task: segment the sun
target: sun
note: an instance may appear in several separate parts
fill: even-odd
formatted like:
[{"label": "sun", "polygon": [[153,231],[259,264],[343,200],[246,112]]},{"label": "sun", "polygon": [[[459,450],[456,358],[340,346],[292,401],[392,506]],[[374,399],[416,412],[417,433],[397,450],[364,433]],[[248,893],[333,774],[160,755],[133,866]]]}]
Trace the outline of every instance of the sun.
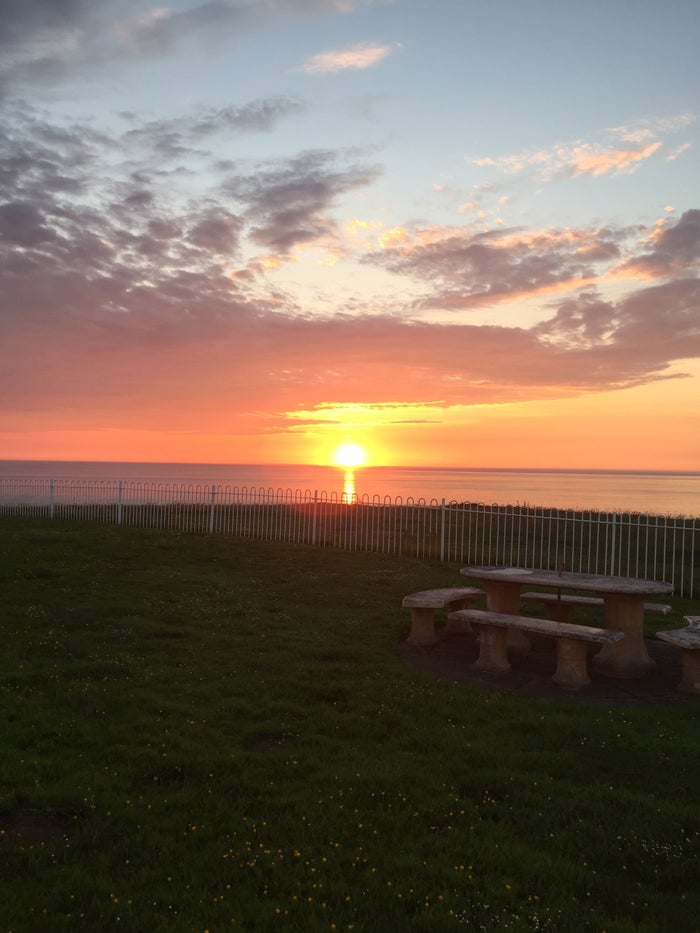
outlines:
[{"label": "sun", "polygon": [[345,443],[336,448],[334,452],[334,461],[336,465],[347,469],[361,466],[365,463],[366,457],[366,452],[361,446],[355,443]]}]

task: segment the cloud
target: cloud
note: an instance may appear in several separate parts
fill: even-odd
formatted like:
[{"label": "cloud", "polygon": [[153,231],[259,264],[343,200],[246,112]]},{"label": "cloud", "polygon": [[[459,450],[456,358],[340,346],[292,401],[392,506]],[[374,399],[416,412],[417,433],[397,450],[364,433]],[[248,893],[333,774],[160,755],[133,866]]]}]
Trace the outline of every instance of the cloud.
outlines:
[{"label": "cloud", "polygon": [[82,21],[92,5],[88,0],[4,0],[2,7],[2,15],[3,27],[0,31],[0,45],[11,48],[27,41],[32,37],[74,29]]},{"label": "cloud", "polygon": [[366,6],[390,4],[398,0],[263,0],[264,4],[268,9],[279,12],[310,13],[316,12],[341,13],[347,14]]},{"label": "cloud", "polygon": [[612,173],[619,174],[636,170],[638,164],[649,158],[661,148],[661,142],[655,141],[642,147],[618,148],[605,148],[589,146],[575,146],[563,161],[563,169],[570,171],[574,177],[585,175],[598,176]]},{"label": "cloud", "polygon": [[649,238],[651,250],[633,257],[619,267],[619,274],[638,276],[642,278],[663,278],[674,275],[681,275],[700,270],[700,210],[694,209],[683,213],[675,224],[670,224],[667,219],[661,220]]},{"label": "cloud", "polygon": [[684,154],[692,148],[692,144],[687,142],[682,144],[673,150],[672,150],[665,155],[666,161],[675,161]]},{"label": "cloud", "polygon": [[[156,420],[160,429],[177,429],[193,421],[203,430],[226,427],[237,412],[327,411],[330,399],[336,405],[366,403],[377,407],[378,400],[391,399],[396,414],[422,398],[440,399],[436,407],[553,398],[633,385],[664,377],[671,360],[700,354],[697,310],[700,291],[698,280],[644,290],[620,303],[603,302],[591,293],[563,306],[550,321],[530,331],[514,327],[422,324],[385,316],[311,319],[246,301],[222,281],[192,274],[170,276],[161,288],[121,290],[115,277],[109,290],[70,291],[66,275],[53,280],[63,300],[30,321],[23,317],[7,330],[3,353],[5,396],[13,410],[65,413],[77,409],[93,413],[99,423],[144,428]],[[26,355],[27,341],[44,349],[37,357]],[[128,299],[121,312],[113,299]]]},{"label": "cloud", "polygon": [[[237,3],[232,0],[206,0],[201,3],[194,2],[191,6],[177,9],[167,5],[155,6],[143,13],[133,17],[121,16],[112,27],[112,32],[116,39],[119,53],[139,57],[165,54],[175,48],[181,43],[198,37],[210,39],[225,30],[236,29],[249,29],[264,22],[266,12],[269,8],[269,4],[258,2]],[[290,4],[288,12],[295,13],[294,4]]]},{"label": "cloud", "polygon": [[392,51],[392,47],[388,45],[359,44],[342,50],[335,50],[316,54],[305,61],[301,68],[303,72],[311,74],[326,73],[333,73],[346,70],[363,70],[374,66],[389,56]]},{"label": "cloud", "polygon": [[[2,359],[6,404],[32,411],[94,410],[94,417],[118,425],[147,426],[156,416],[161,426],[174,428],[191,417],[209,426],[226,418],[222,399],[233,399],[240,411],[294,411],[361,402],[379,408],[390,398],[400,421],[402,407],[429,397],[449,406],[555,397],[638,384],[663,377],[672,361],[700,354],[700,281],[690,278],[639,290],[617,302],[601,299],[593,288],[562,301],[551,318],[528,330],[511,326],[430,325],[396,313],[318,318],[298,314],[293,301],[278,291],[276,295],[247,293],[224,275],[213,255],[235,247],[241,228],[236,216],[204,213],[190,220],[188,239],[170,256],[176,229],[162,221],[149,225],[153,254],[143,253],[138,237],[131,244],[123,231],[113,246],[88,229],[68,247],[26,235],[26,245],[6,244],[0,249],[4,332]],[[27,230],[36,229],[36,216],[29,214]],[[41,354],[27,354],[27,347],[42,347]],[[137,407],[125,400],[138,397]]]},{"label": "cloud", "polygon": [[7,0],[2,7],[3,25],[0,31],[0,48],[4,52],[0,61],[0,96],[9,95],[14,86],[49,85],[69,77],[76,68],[93,67],[115,57],[116,50],[109,26],[109,20],[120,8],[121,0],[106,0],[101,5],[80,0]]},{"label": "cloud", "polygon": [[694,115],[685,113],[662,119],[641,121],[637,124],[612,128],[604,132],[604,141],[596,142],[572,141],[555,144],[549,149],[532,150],[495,157],[486,155],[472,159],[472,164],[482,168],[493,168],[506,175],[518,174],[531,169],[542,182],[560,177],[576,178],[585,176],[598,177],[636,172],[643,164],[658,154],[669,160],[677,158],[690,147],[688,143],[681,144],[672,150],[667,150],[667,145],[661,137],[682,131],[691,125],[696,119]]},{"label": "cloud", "polygon": [[523,172],[527,168],[536,169],[541,179],[545,180],[560,176],[574,177],[589,176],[597,177],[610,174],[622,174],[636,171],[642,163],[652,157],[662,146],[661,141],[654,141],[642,146],[635,144],[613,147],[582,143],[561,144],[550,150],[533,151],[496,158],[486,157],[474,160],[474,164],[480,167],[494,167],[505,174],[515,174]]},{"label": "cloud", "polygon": [[35,247],[55,239],[56,235],[44,222],[44,218],[35,205],[27,202],[15,201],[0,205],[0,240],[7,244],[19,247]]},{"label": "cloud", "polygon": [[342,14],[372,4],[373,0],[252,0],[242,3],[237,0],[208,0],[183,4],[156,3],[144,12],[135,13],[133,0],[102,0],[98,3],[87,0],[5,0],[2,7],[2,29],[0,33],[0,48],[5,52],[0,69],[0,95],[9,95],[14,87],[49,86],[113,64],[122,65],[126,59],[149,59],[167,54],[187,43],[216,40],[223,34],[241,36],[275,18],[316,14]]},{"label": "cloud", "polygon": [[195,220],[189,231],[188,236],[189,241],[200,248],[224,255],[233,256],[238,250],[238,239],[242,229],[242,224],[240,219],[224,210],[212,208],[199,219]]},{"label": "cloud", "polygon": [[[267,133],[272,131],[284,120],[295,116],[307,109],[305,103],[297,98],[284,96],[253,100],[245,105],[203,109],[175,118],[137,123],[123,135],[122,145],[134,151],[141,149],[145,156],[156,154],[160,160],[184,160],[188,155],[200,156],[207,153],[205,147],[212,137],[227,134]],[[134,123],[135,117],[126,114],[126,119]]]},{"label": "cloud", "polygon": [[580,286],[595,278],[601,265],[619,258],[621,245],[627,233],[612,228],[587,231],[553,230],[531,232],[515,229],[495,229],[477,233],[458,228],[443,230],[440,235],[423,239],[419,234],[411,238],[406,231],[384,243],[385,248],[367,255],[363,261],[421,281],[429,290],[418,306],[422,308],[461,309],[477,308],[528,295],[543,294]]},{"label": "cloud", "polygon": [[[207,187],[194,188],[190,143],[199,120],[206,133],[254,130],[258,122],[237,119],[266,109],[257,101],[221,115],[211,111],[164,123],[139,125],[132,117],[127,133],[108,135],[81,123],[52,124],[36,111],[7,106],[0,139],[0,370],[4,384],[0,405],[5,420],[40,413],[45,423],[92,423],[109,426],[222,429],[238,414],[311,410],[328,403],[380,405],[390,398],[404,421],[408,406],[427,397],[447,406],[558,397],[664,379],[674,361],[700,354],[700,284],[697,277],[700,210],[667,219],[640,243],[640,230],[613,227],[538,230],[398,225],[384,235],[363,221],[351,226],[363,236],[346,235],[337,213],[342,199],[371,185],[381,174],[380,166],[365,164],[358,152],[310,150],[243,169],[233,163]],[[314,315],[293,292],[258,279],[291,251],[320,240],[351,251],[355,259],[378,266],[398,277],[394,295],[367,313]],[[424,307],[472,308],[532,295],[547,295],[546,320],[534,327],[428,323],[418,318]],[[625,264],[657,279],[634,284],[626,295],[613,301],[598,292],[607,275]],[[151,155],[165,135],[186,154],[166,166]],[[360,308],[370,304],[360,295],[347,300]],[[188,182],[177,190],[180,171]]]},{"label": "cloud", "polygon": [[585,380],[602,378],[604,384],[614,386],[611,369],[617,359],[620,365],[620,384],[629,385],[644,382],[663,372],[671,360],[700,356],[700,278],[680,280],[637,290],[617,302],[603,301],[594,291],[582,293],[579,297],[564,302],[552,319],[534,327],[532,332],[552,347],[571,353],[571,363],[585,356],[588,369]]},{"label": "cloud", "polygon": [[[157,124],[133,125],[122,137],[103,135],[82,124],[51,126],[30,109],[25,112],[8,107],[4,134],[0,134],[0,245],[7,314],[24,313],[29,321],[62,312],[63,301],[79,316],[85,311],[98,321],[113,310],[137,322],[140,333],[162,330],[165,336],[184,322],[185,329],[216,327],[226,317],[225,303],[245,305],[256,274],[276,266],[293,248],[320,240],[328,243],[341,242],[344,233],[331,213],[340,196],[370,183],[379,172],[333,152],[309,152],[267,164],[254,173],[237,174],[228,166],[225,184],[194,194],[189,182],[194,166],[187,143],[203,120],[212,132],[251,126],[250,120],[233,120],[227,111],[219,121],[213,113]],[[226,269],[240,265],[242,244],[246,244],[251,275],[227,276]],[[257,309],[296,303],[273,293],[256,299]],[[285,104],[261,107],[260,102],[238,108],[235,113],[286,112]],[[164,171],[163,138],[168,137],[173,168]],[[184,173],[184,182],[178,190],[179,173]]]},{"label": "cloud", "polygon": [[379,174],[379,168],[351,164],[345,167],[337,167],[338,155],[324,151],[309,151],[277,164],[272,164],[251,175],[232,178],[222,186],[228,196],[246,204],[245,213],[251,224],[251,239],[257,245],[284,256],[296,246],[327,238],[336,239],[337,224],[326,213],[343,194],[371,183]]},{"label": "cloud", "polygon": [[238,107],[231,106],[215,110],[207,110],[193,117],[191,132],[194,136],[208,135],[233,129],[245,132],[268,132],[275,128],[279,121],[288,117],[297,115],[306,109],[306,105],[298,99],[287,96],[277,96],[264,99],[260,99]]},{"label": "cloud", "polygon": [[642,119],[627,125],[622,125],[610,128],[609,133],[621,139],[639,142],[643,142],[661,135],[667,135],[687,129],[695,123],[697,119],[696,114],[689,112],[685,112],[663,117],[658,116]]}]

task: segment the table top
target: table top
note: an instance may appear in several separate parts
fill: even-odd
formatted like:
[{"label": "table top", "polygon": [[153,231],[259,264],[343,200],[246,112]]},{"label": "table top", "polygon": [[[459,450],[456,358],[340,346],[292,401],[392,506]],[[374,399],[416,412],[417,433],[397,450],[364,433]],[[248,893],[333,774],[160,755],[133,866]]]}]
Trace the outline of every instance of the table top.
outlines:
[{"label": "table top", "polygon": [[662,581],[626,577],[579,573],[568,571],[541,570],[516,567],[496,567],[470,566],[460,569],[463,575],[486,582],[490,581],[514,583],[568,589],[588,590],[603,594],[607,593],[634,596],[639,596],[669,594],[673,593],[673,585]]}]

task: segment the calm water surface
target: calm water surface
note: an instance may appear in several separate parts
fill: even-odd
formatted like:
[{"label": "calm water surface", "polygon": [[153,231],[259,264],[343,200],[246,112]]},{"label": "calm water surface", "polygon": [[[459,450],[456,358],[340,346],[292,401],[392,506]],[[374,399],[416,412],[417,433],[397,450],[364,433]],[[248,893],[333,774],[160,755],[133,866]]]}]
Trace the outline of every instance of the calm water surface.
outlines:
[{"label": "calm water surface", "polygon": [[700,472],[684,473],[635,472],[444,469],[369,467],[345,473],[340,468],[299,465],[250,465],[45,461],[0,461],[0,481],[5,477],[83,480],[123,480],[131,482],[213,484],[332,494],[355,494],[361,498],[441,499],[505,505],[525,505],[549,508],[586,509],[615,512],[633,511],[654,514],[700,516]]}]

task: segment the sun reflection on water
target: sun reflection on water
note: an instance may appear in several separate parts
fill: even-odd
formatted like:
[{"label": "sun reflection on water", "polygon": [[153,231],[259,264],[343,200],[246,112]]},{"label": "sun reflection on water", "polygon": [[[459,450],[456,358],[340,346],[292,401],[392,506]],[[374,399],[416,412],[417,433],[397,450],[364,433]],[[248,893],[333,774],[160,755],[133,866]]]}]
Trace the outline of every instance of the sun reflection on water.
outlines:
[{"label": "sun reflection on water", "polygon": [[344,476],[343,501],[350,503],[355,501],[356,497],[356,492],[354,471],[350,469],[346,469]]}]

